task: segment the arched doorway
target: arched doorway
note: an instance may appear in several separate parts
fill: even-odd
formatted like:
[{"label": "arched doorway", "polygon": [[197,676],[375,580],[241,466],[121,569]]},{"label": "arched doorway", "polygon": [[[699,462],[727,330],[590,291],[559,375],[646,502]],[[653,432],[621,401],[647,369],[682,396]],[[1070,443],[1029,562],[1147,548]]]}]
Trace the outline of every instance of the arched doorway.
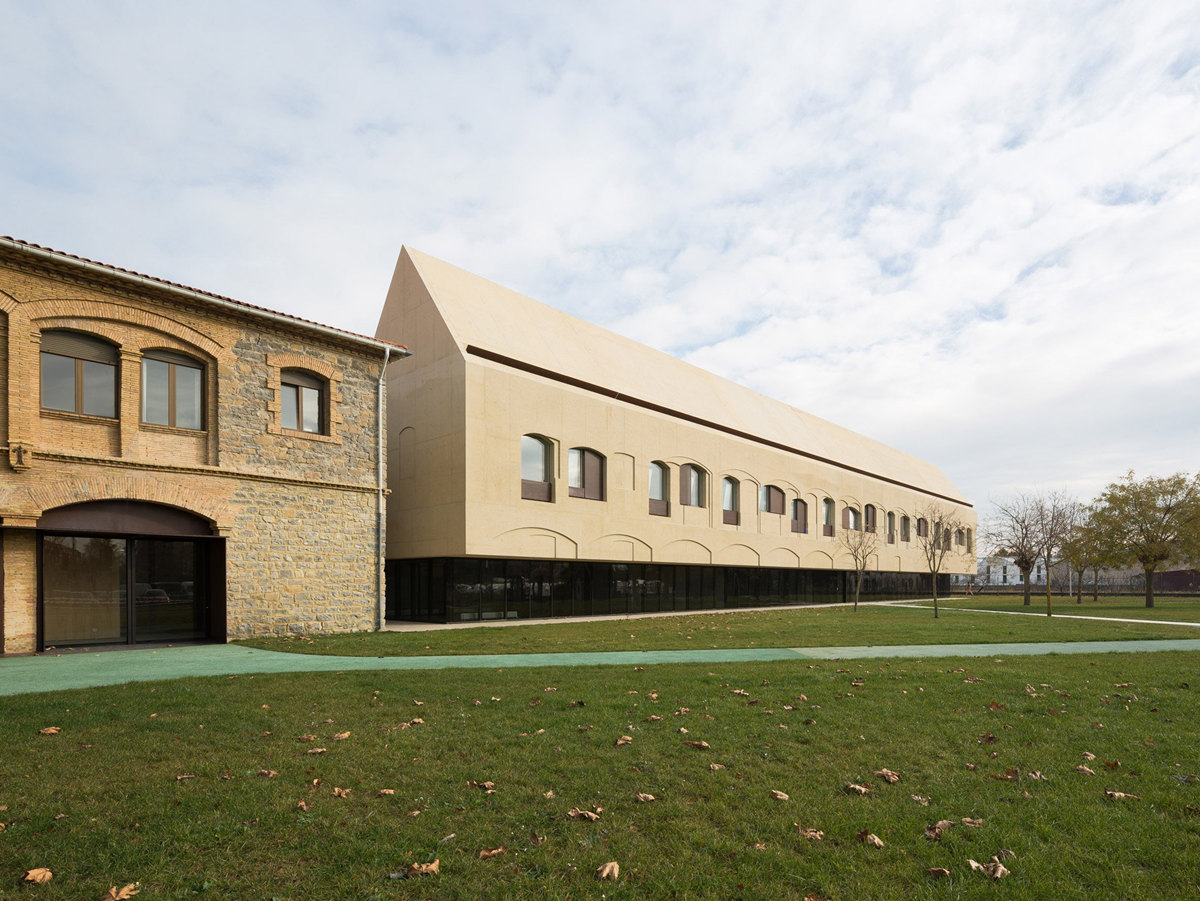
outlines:
[{"label": "arched doorway", "polygon": [[169,506],[135,501],[117,500],[79,503],[48,510],[38,519],[38,648],[155,643],[225,639],[225,582],[224,539],[213,536],[211,524],[200,516]]}]

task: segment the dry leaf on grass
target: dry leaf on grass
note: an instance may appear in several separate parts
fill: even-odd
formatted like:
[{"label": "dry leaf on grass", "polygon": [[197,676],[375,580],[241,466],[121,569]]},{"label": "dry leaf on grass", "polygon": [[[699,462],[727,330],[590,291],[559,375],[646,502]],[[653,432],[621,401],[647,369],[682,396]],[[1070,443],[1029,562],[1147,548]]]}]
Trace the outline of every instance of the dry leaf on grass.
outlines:
[{"label": "dry leaf on grass", "polygon": [[714,772],[726,769],[724,765],[717,763],[711,763],[709,766],[710,771]]},{"label": "dry leaf on grass", "polygon": [[301,811],[306,812],[310,810],[310,805],[308,801],[304,799],[302,799],[297,802],[297,806]]},{"label": "dry leaf on grass", "polygon": [[421,812],[419,809],[416,809],[411,811],[406,815],[410,818],[415,818],[420,816]]},{"label": "dry leaf on grass", "polygon": [[38,730],[40,735],[57,735],[61,733],[61,728],[56,726],[50,726]]},{"label": "dry leaf on grass", "polygon": [[936,824],[930,825],[925,828],[925,834],[926,838],[932,841],[939,841],[945,831],[954,825],[953,821],[947,820],[939,820]]},{"label": "dry leaf on grass", "polygon": [[132,883],[119,888],[112,886],[100,897],[100,901],[126,901],[139,893],[138,883]]},{"label": "dry leaf on grass", "polygon": [[500,846],[493,848],[486,848],[481,850],[478,855],[480,860],[490,859],[499,856],[508,850],[506,846]]},{"label": "dry leaf on grass", "polygon": [[981,864],[972,859],[968,859],[968,863],[973,871],[983,873],[993,880],[998,880],[1010,874],[1008,870],[995,855],[990,862]]},{"label": "dry leaf on grass", "polygon": [[663,717],[656,715],[651,715],[646,717],[643,721],[646,722],[658,722],[663,720]]},{"label": "dry leaf on grass", "polygon": [[1105,796],[1111,800],[1141,800],[1140,796],[1125,793],[1117,791],[1105,790]]},{"label": "dry leaf on grass", "polygon": [[391,796],[395,794],[395,790],[386,788],[377,790],[377,797]]},{"label": "dry leaf on grass", "polygon": [[336,734],[333,736],[333,740],[340,741],[348,739],[351,733],[350,731],[345,731]]},{"label": "dry leaf on grass", "polygon": [[971,827],[982,827],[984,823],[983,819],[976,819],[968,817],[963,817],[961,820],[962,824]]},{"label": "dry leaf on grass", "polygon": [[1082,774],[1090,776],[1094,776],[1096,775],[1095,771],[1085,765],[1081,764],[1075,768],[1075,771]]},{"label": "dry leaf on grass", "polygon": [[856,833],[856,839],[872,847],[879,848],[884,848],[884,842],[876,835],[865,830]]},{"label": "dry leaf on grass", "polygon": [[690,740],[684,742],[685,745],[697,749],[706,750],[710,748],[710,745],[705,741],[694,741]]},{"label": "dry leaf on grass", "polygon": [[1110,769],[1118,769],[1121,765],[1119,760],[1113,760],[1103,759],[1104,766]]},{"label": "dry leaf on grass", "polygon": [[304,742],[308,742],[315,741],[317,737],[315,734],[305,734],[297,737],[297,741]]},{"label": "dry leaf on grass", "polygon": [[190,779],[196,778],[195,774],[188,773],[184,773],[175,776],[175,781],[182,781]]},{"label": "dry leaf on grass", "polygon": [[991,778],[1001,781],[1018,781],[1020,777],[1019,771],[1014,768],[1010,767],[1006,769],[1004,773],[997,773],[991,774]]},{"label": "dry leaf on grass", "polygon": [[1096,755],[1090,752],[1085,751],[1082,755],[1083,759],[1087,761],[1092,761],[1096,759]]},{"label": "dry leaf on grass", "polygon": [[929,806],[930,802],[930,797],[922,796],[918,794],[914,794],[909,797],[913,800],[922,806]]},{"label": "dry leaf on grass", "polygon": [[649,803],[657,800],[654,795],[646,793],[639,792],[635,794],[636,800],[643,803]]},{"label": "dry leaf on grass", "polygon": [[893,784],[901,780],[900,775],[886,768],[874,771],[874,775],[882,779],[888,783]]},{"label": "dry leaf on grass", "polygon": [[797,827],[801,836],[811,840],[818,841],[823,840],[824,835],[823,831],[812,828],[800,826],[799,822],[793,824]]},{"label": "dry leaf on grass", "polygon": [[577,807],[574,807],[569,810],[567,815],[573,819],[584,820],[591,822],[599,820],[600,818],[599,812],[583,810]]},{"label": "dry leaf on grass", "polygon": [[432,863],[414,864],[407,868],[406,872],[407,876],[413,877],[439,875],[439,860],[435,859]]},{"label": "dry leaf on grass", "polygon": [[1048,778],[1040,771],[1033,771],[1026,774],[1028,778],[1035,781],[1048,781]]},{"label": "dry leaf on grass", "polygon": [[266,778],[275,778],[279,775],[277,771],[266,769],[260,769],[257,773],[258,776]]},{"label": "dry leaf on grass", "polygon": [[626,745],[631,744],[633,740],[632,736],[627,735],[622,735],[616,742],[614,746],[619,747]]},{"label": "dry leaf on grass", "polygon": [[789,795],[781,791],[775,790],[771,790],[770,795],[773,799],[786,801],[789,800]]},{"label": "dry leaf on grass", "polygon": [[487,794],[495,794],[494,782],[490,781],[478,782],[479,781],[470,780],[466,784],[472,788],[477,788],[483,790]]},{"label": "dry leaf on grass", "polygon": [[323,748],[314,748],[308,749],[306,753],[312,755],[322,754],[326,752],[327,749],[322,747]]},{"label": "dry leaf on grass", "polygon": [[852,794],[863,796],[872,794],[872,789],[863,785],[855,783],[849,783],[845,785],[845,791]]},{"label": "dry leaf on grass", "polygon": [[352,790],[348,788],[333,787],[333,796],[341,798],[348,798],[350,795]]},{"label": "dry leaf on grass", "polygon": [[933,867],[928,869],[928,875],[935,878],[942,878],[950,876],[950,870],[942,867]]},{"label": "dry leaf on grass", "polygon": [[596,870],[596,878],[602,881],[606,880],[613,881],[619,879],[619,865],[615,862],[609,862],[604,864]]},{"label": "dry leaf on grass", "polygon": [[33,884],[43,884],[49,882],[53,877],[52,871],[47,868],[38,867],[27,871],[21,879],[25,882]]},{"label": "dry leaf on grass", "polygon": [[532,846],[539,846],[545,843],[547,839],[545,835],[540,835],[535,831],[531,831],[529,839]]}]

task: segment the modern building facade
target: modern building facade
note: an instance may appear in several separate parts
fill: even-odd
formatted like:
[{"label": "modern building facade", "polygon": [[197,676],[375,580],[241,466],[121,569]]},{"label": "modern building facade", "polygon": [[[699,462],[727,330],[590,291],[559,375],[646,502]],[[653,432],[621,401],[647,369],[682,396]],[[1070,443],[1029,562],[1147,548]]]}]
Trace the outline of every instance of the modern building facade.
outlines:
[{"label": "modern building facade", "polygon": [[389,369],[388,617],[450,621],[731,607],[845,599],[851,563],[843,542],[846,532],[873,533],[877,540],[865,590],[870,597],[903,596],[928,591],[930,575],[919,545],[932,520],[951,512],[956,521],[941,578],[975,571],[975,514],[970,504],[936,467],[415,251],[402,248],[376,336],[411,343],[416,354]]},{"label": "modern building facade", "polygon": [[303,631],[373,630],[381,623],[384,475],[384,372],[388,362],[409,353],[404,348],[4,237],[0,242],[0,448],[0,647],[6,653],[26,653],[53,647],[147,644]]}]

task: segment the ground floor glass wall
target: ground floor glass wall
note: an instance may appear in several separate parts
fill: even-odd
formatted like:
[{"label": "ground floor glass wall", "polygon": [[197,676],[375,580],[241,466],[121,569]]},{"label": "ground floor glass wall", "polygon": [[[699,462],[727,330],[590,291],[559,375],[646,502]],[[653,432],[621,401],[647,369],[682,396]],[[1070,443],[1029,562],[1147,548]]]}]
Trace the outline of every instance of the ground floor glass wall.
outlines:
[{"label": "ground floor glass wall", "polygon": [[[840,571],[603,562],[465,558],[387,561],[387,618],[392,619],[443,622],[604,615],[840,602],[852,599],[852,574]],[[929,574],[866,573],[861,601],[927,596],[931,590]],[[947,590],[949,577],[940,576],[939,591]]]}]

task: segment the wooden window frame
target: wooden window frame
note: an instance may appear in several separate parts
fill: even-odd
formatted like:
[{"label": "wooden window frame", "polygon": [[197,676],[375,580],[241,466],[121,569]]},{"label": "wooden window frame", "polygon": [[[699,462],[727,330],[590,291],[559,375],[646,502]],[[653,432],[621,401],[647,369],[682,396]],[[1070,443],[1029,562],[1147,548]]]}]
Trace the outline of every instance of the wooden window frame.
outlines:
[{"label": "wooden window frame", "polygon": [[[792,504],[791,531],[794,533],[807,534],[808,530],[808,515],[807,504],[802,498],[794,498]],[[796,515],[802,512],[803,516]]]},{"label": "wooden window frame", "polygon": [[760,511],[782,516],[785,511],[785,496],[783,490],[776,485],[770,484],[762,487],[760,491]]},{"label": "wooden window frame", "polygon": [[[330,394],[328,380],[313,372],[296,368],[287,368],[280,371],[280,407],[281,427],[285,433],[328,436],[330,416]],[[319,408],[317,414],[318,426],[317,430],[307,429],[303,427],[305,410],[303,389],[316,390]],[[288,389],[294,389],[296,402],[296,429],[284,424],[288,399]]]},{"label": "wooden window frame", "polygon": [[670,471],[669,466],[661,461],[652,461],[650,465],[650,472],[657,470],[660,478],[661,497],[649,496],[649,514],[657,516],[670,516]]},{"label": "wooden window frame", "polygon": [[[145,425],[182,429],[194,432],[206,431],[207,370],[204,363],[189,356],[177,352],[164,350],[153,350],[142,353],[140,422]],[[146,361],[168,364],[168,423],[154,422],[146,418]],[[199,426],[180,426],[176,424],[178,416],[177,397],[177,379],[176,374],[178,366],[199,371],[200,387],[200,396],[197,409]]]},{"label": "wooden window frame", "polygon": [[822,500],[822,529],[824,537],[833,537],[835,533],[834,519],[835,513],[835,506],[834,501],[830,498],[826,498]]},{"label": "wooden window frame", "polygon": [[543,458],[542,468],[544,480],[521,479],[521,499],[530,500],[542,502],[554,502],[553,479],[553,453],[551,441],[539,435],[528,433],[521,436],[523,440],[527,438],[535,441],[541,445]]},{"label": "wooden window frame", "polygon": [[592,500],[604,501],[606,497],[605,486],[605,458],[594,449],[583,447],[570,448],[568,455],[568,470],[570,474],[577,458],[578,462],[579,485],[574,484],[569,475],[568,482],[568,496]]},{"label": "wooden window frame", "polygon": [[[107,340],[90,334],[68,330],[48,329],[40,335],[39,374],[39,405],[41,410],[56,413],[64,413],[112,421],[119,418],[120,408],[120,372],[119,349]],[[44,400],[44,359],[46,355],[58,357],[73,361],[73,409],[64,409],[46,406]],[[85,363],[107,366],[112,370],[113,393],[112,402],[113,414],[109,415],[87,412],[85,408]]]}]

